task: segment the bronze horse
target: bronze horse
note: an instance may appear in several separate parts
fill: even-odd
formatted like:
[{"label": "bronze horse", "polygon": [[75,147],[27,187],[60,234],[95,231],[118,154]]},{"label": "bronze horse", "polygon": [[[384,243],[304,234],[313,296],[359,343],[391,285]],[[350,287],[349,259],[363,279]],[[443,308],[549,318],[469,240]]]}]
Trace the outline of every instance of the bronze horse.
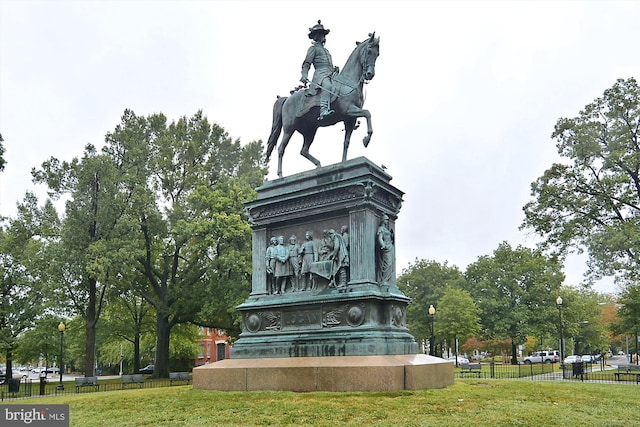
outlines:
[{"label": "bronze horse", "polygon": [[359,117],[365,117],[367,122],[367,134],[363,140],[364,147],[368,145],[372,134],[371,115],[369,111],[361,108],[364,102],[363,85],[375,76],[375,63],[379,53],[379,40],[373,32],[366,41],[359,43],[349,57],[344,67],[333,80],[333,86],[331,104],[334,113],[321,120],[317,120],[319,109],[319,94],[310,97],[306,97],[307,90],[298,90],[288,97],[280,97],[274,104],[272,129],[267,145],[266,157],[268,161],[282,131],[284,131],[282,140],[278,148],[278,176],[282,179],[282,159],[287,145],[292,135],[296,131],[303,135],[304,140],[301,154],[317,166],[321,166],[319,161],[309,153],[309,148],[313,141],[318,128],[334,125],[339,122],[344,122],[345,128],[342,162],[346,161],[351,135],[356,126],[356,122]]}]

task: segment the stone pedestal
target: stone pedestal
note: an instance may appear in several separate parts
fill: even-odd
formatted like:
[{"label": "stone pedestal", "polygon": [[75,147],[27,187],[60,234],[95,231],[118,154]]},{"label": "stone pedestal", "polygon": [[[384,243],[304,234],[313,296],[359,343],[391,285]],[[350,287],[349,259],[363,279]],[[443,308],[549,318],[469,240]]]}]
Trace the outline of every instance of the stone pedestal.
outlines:
[{"label": "stone pedestal", "polygon": [[[403,193],[390,184],[391,176],[363,157],[346,162],[317,169],[267,183],[258,189],[258,198],[246,205],[253,230],[253,273],[252,292],[247,301],[238,307],[243,317],[243,331],[231,351],[231,358],[263,358],[288,357],[392,355],[417,353],[418,346],[406,328],[406,306],[410,301],[398,288],[395,281],[395,258],[389,264],[388,279],[383,279],[378,232],[383,218],[388,218],[387,228],[393,234],[395,219],[400,209]],[[283,292],[274,293],[268,282],[266,253],[271,237],[283,236],[286,243],[295,235],[300,246],[307,232],[311,232],[321,259],[314,265],[305,290],[297,289],[294,280],[285,281]],[[345,227],[349,228],[344,237],[348,248],[349,263],[335,277],[331,275],[332,260],[322,260],[323,239],[338,232]]]},{"label": "stone pedestal", "polygon": [[[357,158],[347,162],[316,169],[266,183],[257,190],[257,199],[245,205],[253,231],[252,293],[237,309],[242,313],[242,332],[230,351],[231,358],[194,369],[194,388],[215,390],[365,391],[392,391],[406,389],[442,388],[453,383],[453,365],[443,359],[417,354],[418,346],[406,327],[406,308],[410,301],[396,286],[394,224],[401,207],[403,193],[390,184],[391,176],[365,158]],[[271,256],[295,255],[305,241],[306,254],[317,250],[318,258],[309,263],[308,280],[296,280],[285,272],[284,263],[278,266]],[[288,244],[271,245],[271,238],[280,236]],[[293,235],[298,245],[288,245]],[[284,277],[276,280],[268,271]]]}]

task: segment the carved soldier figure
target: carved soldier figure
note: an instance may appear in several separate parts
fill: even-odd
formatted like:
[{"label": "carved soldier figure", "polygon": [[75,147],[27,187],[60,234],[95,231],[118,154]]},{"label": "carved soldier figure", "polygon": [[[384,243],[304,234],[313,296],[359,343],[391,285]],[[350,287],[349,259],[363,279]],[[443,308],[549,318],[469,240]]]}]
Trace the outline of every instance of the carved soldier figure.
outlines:
[{"label": "carved soldier figure", "polygon": [[312,64],[314,67],[314,74],[312,79],[308,96],[316,95],[319,88],[320,92],[320,114],[317,120],[321,120],[334,112],[330,107],[331,92],[333,91],[332,76],[337,70],[333,65],[331,56],[329,52],[325,47],[326,35],[331,31],[324,28],[319,19],[317,24],[311,28],[308,37],[313,40],[313,44],[308,50],[304,61],[302,65],[302,75],[300,80],[304,83],[309,83],[308,74]]},{"label": "carved soldier figure", "polygon": [[340,232],[343,240],[347,249],[348,251],[349,249],[349,239],[350,237],[348,231],[348,226],[344,225],[343,225]]},{"label": "carved soldier figure", "polygon": [[334,247],[334,243],[332,238],[329,233],[329,229],[324,229],[322,232],[322,238],[320,242],[320,246],[318,251],[320,260],[325,261],[330,260],[329,256],[333,251]]},{"label": "carved soldier figure", "polygon": [[277,240],[277,246],[275,246],[276,257],[276,261],[274,273],[276,285],[276,292],[280,294],[284,293],[285,288],[288,278],[291,274],[291,269],[288,261],[289,257],[289,250],[284,245],[284,236],[279,236]]},{"label": "carved soldier figure", "polygon": [[266,248],[265,260],[266,264],[267,280],[267,291],[270,295],[276,293],[275,279],[274,275],[275,271],[276,259],[276,252],[275,248],[277,244],[277,240],[276,237],[271,237],[270,242],[270,246]]},{"label": "carved soldier figure", "polygon": [[304,291],[312,288],[314,283],[311,271],[311,264],[318,261],[318,253],[317,246],[313,239],[313,235],[312,231],[306,231],[305,236],[305,242],[301,245],[300,253],[302,261],[301,270],[302,281],[301,288]]},{"label": "carved soldier figure", "polygon": [[389,222],[389,217],[383,213],[380,225],[377,232],[377,242],[378,246],[377,263],[377,278],[380,285],[390,285],[393,281],[395,257],[394,238],[393,230],[390,229]]},{"label": "carved soldier figure", "polygon": [[297,243],[297,237],[294,235],[292,235],[289,240],[289,262],[292,274],[290,277],[291,287],[292,292],[299,291],[300,267],[300,255],[301,251],[300,247]]},{"label": "carved soldier figure", "polygon": [[349,256],[347,248],[341,235],[337,233],[333,229],[329,229],[328,234],[332,241],[332,251],[329,255],[329,259],[332,260],[331,277],[329,286],[339,287],[343,287],[347,285],[347,270],[349,267]]}]

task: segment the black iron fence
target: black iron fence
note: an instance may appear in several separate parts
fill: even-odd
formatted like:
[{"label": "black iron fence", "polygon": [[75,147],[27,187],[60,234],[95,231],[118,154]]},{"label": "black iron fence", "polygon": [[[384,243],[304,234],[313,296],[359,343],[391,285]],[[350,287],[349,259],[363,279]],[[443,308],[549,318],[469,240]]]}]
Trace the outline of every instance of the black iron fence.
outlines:
[{"label": "black iron fence", "polygon": [[17,379],[13,379],[0,384],[0,401],[32,398],[42,396],[53,396],[84,393],[90,393],[112,391],[118,391],[130,389],[156,388],[173,386],[191,384],[191,377],[178,379],[167,379],[145,378],[140,382],[124,381],[122,377],[110,377],[104,378],[98,377],[95,383],[83,381],[79,381],[82,377],[78,377],[78,381],[71,379],[72,380],[65,379],[60,387],[60,382],[52,378],[42,381],[37,379],[33,380],[29,378]]},{"label": "black iron fence", "polygon": [[602,362],[585,362],[569,364],[557,363],[525,364],[512,365],[489,362],[490,363],[460,364],[454,370],[455,378],[507,379],[515,379],[557,381],[582,381],[610,383],[640,384],[640,365],[607,365]]}]

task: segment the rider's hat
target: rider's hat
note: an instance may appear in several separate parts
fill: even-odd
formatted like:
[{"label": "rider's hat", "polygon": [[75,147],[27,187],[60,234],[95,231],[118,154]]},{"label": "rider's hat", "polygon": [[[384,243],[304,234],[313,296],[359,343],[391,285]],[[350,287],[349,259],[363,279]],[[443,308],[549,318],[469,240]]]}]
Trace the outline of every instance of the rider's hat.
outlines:
[{"label": "rider's hat", "polygon": [[310,33],[309,32],[308,36],[311,40],[316,34],[320,33],[324,35],[328,34],[330,31],[329,29],[325,29],[321,23],[321,20],[318,20],[318,23],[309,29]]}]

